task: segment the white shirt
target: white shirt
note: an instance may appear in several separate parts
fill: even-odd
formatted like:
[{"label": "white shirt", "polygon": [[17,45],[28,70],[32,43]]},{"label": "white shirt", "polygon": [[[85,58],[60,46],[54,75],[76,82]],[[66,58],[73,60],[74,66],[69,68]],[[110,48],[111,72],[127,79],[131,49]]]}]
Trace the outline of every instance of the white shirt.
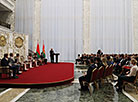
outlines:
[{"label": "white shirt", "polygon": [[130,69],[130,73],[126,76],[136,76],[136,72],[138,71],[138,66],[136,65],[135,65]]}]

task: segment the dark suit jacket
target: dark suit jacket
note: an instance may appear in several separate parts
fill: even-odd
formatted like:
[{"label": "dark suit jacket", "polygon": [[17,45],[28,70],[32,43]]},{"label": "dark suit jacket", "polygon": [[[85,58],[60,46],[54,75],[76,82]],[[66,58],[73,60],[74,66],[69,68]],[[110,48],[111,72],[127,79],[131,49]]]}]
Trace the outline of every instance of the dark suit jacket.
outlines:
[{"label": "dark suit jacket", "polygon": [[1,61],[1,66],[9,66],[9,62],[10,61],[6,60],[6,58],[3,58]]},{"label": "dark suit jacket", "polygon": [[92,69],[93,71],[96,67],[95,64],[93,64],[88,68],[86,78],[87,83],[88,82],[90,82],[91,77],[92,73]]},{"label": "dark suit jacket", "polygon": [[12,58],[8,58],[9,63],[13,66],[15,63],[15,62]]},{"label": "dark suit jacket", "polygon": [[54,58],[54,51],[52,50],[50,50],[50,57],[53,58]]}]

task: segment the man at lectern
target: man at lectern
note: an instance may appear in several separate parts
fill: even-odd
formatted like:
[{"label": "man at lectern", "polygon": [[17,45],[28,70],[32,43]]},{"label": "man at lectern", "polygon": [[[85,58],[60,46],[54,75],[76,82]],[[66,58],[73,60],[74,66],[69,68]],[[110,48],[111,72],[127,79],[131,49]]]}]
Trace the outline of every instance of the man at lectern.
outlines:
[{"label": "man at lectern", "polygon": [[54,52],[53,48],[51,48],[50,53],[51,64],[52,63],[54,63]]}]

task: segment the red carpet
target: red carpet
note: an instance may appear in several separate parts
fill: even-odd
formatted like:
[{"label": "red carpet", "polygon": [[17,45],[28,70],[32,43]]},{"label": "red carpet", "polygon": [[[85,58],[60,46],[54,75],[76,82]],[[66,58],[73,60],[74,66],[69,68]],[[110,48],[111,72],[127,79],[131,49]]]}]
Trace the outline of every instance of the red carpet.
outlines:
[{"label": "red carpet", "polygon": [[35,68],[32,68],[25,72],[24,71],[21,75],[17,75],[20,77],[17,79],[0,79],[0,86],[10,86],[14,87],[14,86],[18,87],[19,86],[24,87],[28,86],[30,87],[42,85],[51,85],[60,83],[64,83],[68,81],[69,82],[73,80],[74,78],[74,64],[72,63],[61,63],[55,64],[47,63],[49,64],[45,65]]}]

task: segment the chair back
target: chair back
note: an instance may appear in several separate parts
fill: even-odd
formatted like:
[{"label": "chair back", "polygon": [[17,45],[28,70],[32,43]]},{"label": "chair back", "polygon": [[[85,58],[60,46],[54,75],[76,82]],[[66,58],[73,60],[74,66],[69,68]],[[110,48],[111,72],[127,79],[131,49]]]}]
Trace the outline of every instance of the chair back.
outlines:
[{"label": "chair back", "polygon": [[90,82],[94,82],[93,81],[97,80],[98,70],[96,67],[92,72],[91,78]]},{"label": "chair back", "polygon": [[136,77],[134,81],[134,85],[137,81],[138,79],[138,70],[136,73]]},{"label": "chair back", "polygon": [[109,70],[109,66],[106,66],[104,73],[104,79],[108,74]]},{"label": "chair back", "polygon": [[0,66],[0,73],[5,74],[10,73],[10,71],[9,66]]},{"label": "chair back", "polygon": [[107,76],[112,75],[113,69],[113,65],[110,65],[109,69],[108,70]]},{"label": "chair back", "polygon": [[0,67],[1,65],[1,58],[0,60]]},{"label": "chair back", "polygon": [[98,79],[102,78],[104,74],[104,67],[103,66],[99,68],[98,74],[97,78],[98,76]]}]

